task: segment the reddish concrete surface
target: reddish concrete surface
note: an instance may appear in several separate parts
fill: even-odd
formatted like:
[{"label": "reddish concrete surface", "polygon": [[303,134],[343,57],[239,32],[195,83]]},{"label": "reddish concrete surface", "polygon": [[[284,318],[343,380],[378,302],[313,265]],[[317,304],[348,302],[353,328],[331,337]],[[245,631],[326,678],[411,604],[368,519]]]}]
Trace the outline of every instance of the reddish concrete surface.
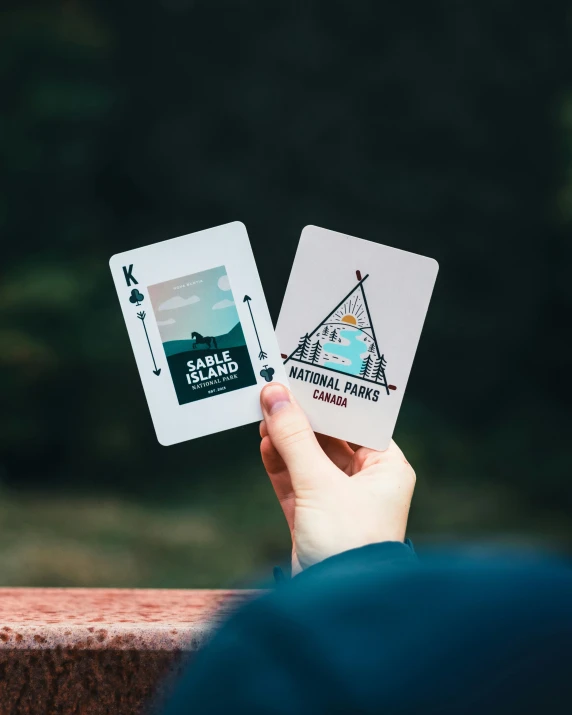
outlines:
[{"label": "reddish concrete surface", "polygon": [[254,597],[255,591],[194,590],[66,589],[0,589],[0,715],[64,714],[99,715],[130,715],[143,712],[150,702],[164,697],[169,683],[204,641],[212,627],[238,605]]}]

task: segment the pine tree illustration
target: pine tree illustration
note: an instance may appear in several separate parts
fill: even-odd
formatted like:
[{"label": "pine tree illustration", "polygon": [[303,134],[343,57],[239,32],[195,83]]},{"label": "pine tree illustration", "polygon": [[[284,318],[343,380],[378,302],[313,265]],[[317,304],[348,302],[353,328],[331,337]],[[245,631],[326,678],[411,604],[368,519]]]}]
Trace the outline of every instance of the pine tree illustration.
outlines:
[{"label": "pine tree illustration", "polygon": [[330,341],[333,342],[337,341],[337,337],[338,337],[336,328],[335,327],[330,337]]},{"label": "pine tree illustration", "polygon": [[381,373],[382,367],[381,361],[380,360],[376,362],[375,370],[373,370],[372,379],[373,381],[377,382],[379,378]]},{"label": "pine tree illustration", "polygon": [[303,347],[303,338],[300,338],[298,345],[293,355],[295,357],[301,357],[301,355]]},{"label": "pine tree illustration", "polygon": [[375,376],[378,366],[378,362],[379,362],[377,358],[373,357],[370,362],[369,365],[368,373],[366,375],[367,379],[374,380],[375,382]]},{"label": "pine tree illustration", "polygon": [[307,333],[306,335],[300,338],[298,346],[293,356],[299,359],[304,359],[307,353],[309,345],[309,338]]},{"label": "pine tree illustration", "polygon": [[380,362],[376,365],[375,376],[372,378],[377,382],[381,382],[379,383],[385,384],[386,380],[385,379],[385,369],[386,363],[385,359],[383,354],[379,361]]},{"label": "pine tree illustration", "polygon": [[311,344],[310,339],[308,334],[306,334],[303,339],[303,347],[302,351],[301,356],[303,360],[308,361],[311,348]]},{"label": "pine tree illustration", "polygon": [[362,366],[359,374],[361,378],[365,378],[367,374],[371,364],[371,359],[369,354],[368,354],[362,364]]},{"label": "pine tree illustration", "polygon": [[375,346],[374,342],[372,342],[369,347],[368,352],[370,353],[374,353],[375,351]]},{"label": "pine tree illustration", "polygon": [[319,340],[316,341],[310,351],[309,358],[309,362],[315,364],[319,358],[321,354],[322,348]]},{"label": "pine tree illustration", "polygon": [[323,336],[326,337],[327,337],[329,332],[329,329],[327,325],[324,327]]}]

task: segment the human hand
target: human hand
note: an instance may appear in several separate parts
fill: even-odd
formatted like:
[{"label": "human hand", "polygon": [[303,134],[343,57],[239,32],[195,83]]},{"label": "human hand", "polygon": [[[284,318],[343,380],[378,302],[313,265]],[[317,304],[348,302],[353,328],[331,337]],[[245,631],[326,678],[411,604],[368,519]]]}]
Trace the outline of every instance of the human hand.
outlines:
[{"label": "human hand", "polygon": [[404,541],[408,515],[415,484],[415,473],[393,440],[385,452],[352,445],[340,440],[314,433],[303,411],[286,388],[278,383],[272,383],[261,391],[261,402],[264,419],[260,426],[262,459],[286,518],[293,541],[292,572],[296,573],[326,558],[347,550],[382,541]]}]

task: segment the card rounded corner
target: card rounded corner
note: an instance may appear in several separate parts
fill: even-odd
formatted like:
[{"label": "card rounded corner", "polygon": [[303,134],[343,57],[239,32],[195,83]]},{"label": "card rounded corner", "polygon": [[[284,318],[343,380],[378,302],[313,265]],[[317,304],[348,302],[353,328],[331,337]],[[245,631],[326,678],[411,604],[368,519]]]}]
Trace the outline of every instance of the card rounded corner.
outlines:
[{"label": "card rounded corner", "polygon": [[230,223],[231,226],[235,226],[238,228],[242,228],[246,234],[247,236],[248,234],[247,228],[244,222],[239,220],[234,221]]},{"label": "card rounded corner", "polygon": [[117,266],[121,265],[121,264],[123,260],[123,253],[115,253],[110,257],[108,262],[110,270],[113,272]]},{"label": "card rounded corner", "polygon": [[436,275],[438,273],[440,268],[439,263],[436,259],[429,257],[427,257],[427,260],[434,266]]},{"label": "card rounded corner", "polygon": [[159,444],[163,447],[167,447],[171,446],[176,443],[175,442],[167,440],[165,440],[160,436],[158,432],[156,432],[156,437]]},{"label": "card rounded corner", "polygon": [[392,436],[390,436],[387,440],[383,442],[384,446],[380,447],[371,447],[374,449],[381,452],[385,452],[386,451],[390,448],[392,440]]}]

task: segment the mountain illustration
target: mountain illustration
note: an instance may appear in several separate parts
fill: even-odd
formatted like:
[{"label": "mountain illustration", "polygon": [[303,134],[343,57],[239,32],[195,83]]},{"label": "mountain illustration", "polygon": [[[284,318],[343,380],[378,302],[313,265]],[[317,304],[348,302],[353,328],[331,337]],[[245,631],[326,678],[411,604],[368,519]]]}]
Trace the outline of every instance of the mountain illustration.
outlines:
[{"label": "mountain illustration", "polygon": [[[217,349],[224,349],[245,346],[246,343],[240,322],[238,322],[230,331],[223,335],[215,336]],[[175,340],[162,343],[167,357],[191,350],[198,353],[208,347],[202,344],[195,346],[195,340],[190,338],[187,340]]]}]

